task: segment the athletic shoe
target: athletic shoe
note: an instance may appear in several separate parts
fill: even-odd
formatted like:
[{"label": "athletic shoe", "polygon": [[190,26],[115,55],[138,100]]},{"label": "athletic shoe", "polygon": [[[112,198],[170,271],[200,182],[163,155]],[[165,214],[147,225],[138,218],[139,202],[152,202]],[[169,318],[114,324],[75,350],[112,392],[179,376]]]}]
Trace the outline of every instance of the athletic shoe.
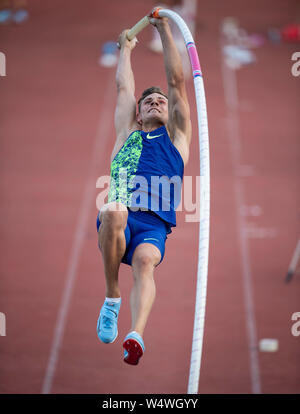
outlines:
[{"label": "athletic shoe", "polygon": [[124,353],[124,362],[125,362],[131,365],[137,365],[139,361],[139,359],[143,356],[145,349],[144,343],[142,338],[137,332],[133,331],[132,330],[125,338],[123,343]]},{"label": "athletic shoe", "polygon": [[118,335],[118,330],[117,326],[118,320],[118,316],[121,304],[121,301],[118,303],[107,302],[106,299],[101,309],[97,324],[97,333],[100,340],[105,343],[110,343],[114,342]]}]

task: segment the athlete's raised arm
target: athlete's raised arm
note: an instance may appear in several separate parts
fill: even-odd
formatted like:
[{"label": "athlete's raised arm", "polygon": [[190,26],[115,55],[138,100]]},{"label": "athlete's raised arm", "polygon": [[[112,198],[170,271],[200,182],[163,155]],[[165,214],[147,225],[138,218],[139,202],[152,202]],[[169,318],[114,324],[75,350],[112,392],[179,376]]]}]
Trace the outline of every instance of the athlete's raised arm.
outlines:
[{"label": "athlete's raised arm", "polygon": [[126,37],[127,30],[124,30],[119,37],[118,43],[120,48],[120,54],[116,74],[117,96],[117,101],[115,111],[114,121],[116,133],[116,143],[112,155],[112,159],[116,153],[117,153],[124,143],[132,129],[136,127],[136,109],[135,88],[135,84],[134,77],[131,65],[131,53],[136,44],[136,38],[130,41]]},{"label": "athlete's raised arm", "polygon": [[191,138],[191,127],[189,103],[188,102],[182,65],[181,58],[173,38],[171,30],[167,18],[161,18],[155,19],[151,18],[150,23],[155,25],[160,35],[163,47],[164,62],[168,86],[168,95],[169,117],[167,127],[171,139],[181,154],[185,164],[188,160],[189,154],[189,146]]}]

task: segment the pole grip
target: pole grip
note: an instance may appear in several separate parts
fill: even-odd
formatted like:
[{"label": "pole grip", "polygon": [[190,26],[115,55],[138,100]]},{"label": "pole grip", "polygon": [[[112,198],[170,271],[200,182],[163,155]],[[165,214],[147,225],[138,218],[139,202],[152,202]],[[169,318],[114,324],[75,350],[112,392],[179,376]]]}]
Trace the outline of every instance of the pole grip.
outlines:
[{"label": "pole grip", "polygon": [[148,16],[145,16],[145,17],[135,24],[127,33],[127,38],[128,40],[132,40],[135,36],[149,24],[149,20]]}]

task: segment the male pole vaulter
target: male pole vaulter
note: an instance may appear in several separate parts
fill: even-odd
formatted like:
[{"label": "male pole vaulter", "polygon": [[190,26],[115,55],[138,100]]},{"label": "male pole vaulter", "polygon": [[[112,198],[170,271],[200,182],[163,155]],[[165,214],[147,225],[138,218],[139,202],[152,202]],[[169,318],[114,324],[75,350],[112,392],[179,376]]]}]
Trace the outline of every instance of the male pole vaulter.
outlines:
[{"label": "male pole vaulter", "polygon": [[[123,343],[124,353],[124,361],[132,365],[137,365],[145,350],[142,337],[149,314],[155,298],[154,268],[163,260],[167,235],[171,233],[171,228],[176,226],[176,208],[179,202],[175,189],[171,188],[168,201],[160,191],[152,185],[156,178],[179,179],[175,180],[180,192],[184,169],[189,157],[189,147],[191,139],[191,130],[190,113],[180,55],[174,42],[167,18],[151,18],[149,14],[150,23],[156,27],[161,36],[168,89],[168,96],[159,87],[151,87],[145,90],[138,102],[138,113],[136,113],[135,84],[131,64],[131,53],[136,45],[136,38],[130,41],[126,37],[127,30],[123,31],[119,38],[120,55],[116,74],[117,92],[117,102],[115,112],[116,141],[111,157],[111,185],[107,203],[101,209],[97,217],[98,242],[103,258],[106,283],[106,297],[100,313],[97,325],[98,338],[105,343],[112,343],[118,336],[117,322],[121,303],[121,294],[118,282],[118,274],[121,261],[131,266],[134,282],[130,299],[132,326]],[[122,175],[125,171],[125,190]],[[163,208],[167,203],[169,208]]]}]

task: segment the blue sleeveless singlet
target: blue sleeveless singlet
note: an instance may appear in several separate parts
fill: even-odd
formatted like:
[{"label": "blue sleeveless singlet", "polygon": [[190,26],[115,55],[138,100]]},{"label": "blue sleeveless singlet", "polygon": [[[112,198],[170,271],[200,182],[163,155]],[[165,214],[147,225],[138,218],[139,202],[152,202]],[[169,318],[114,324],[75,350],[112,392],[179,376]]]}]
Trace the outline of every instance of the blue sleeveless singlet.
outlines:
[{"label": "blue sleeveless singlet", "polygon": [[124,204],[133,211],[140,209],[145,211],[149,210],[153,212],[172,227],[176,226],[176,209],[180,203],[182,182],[184,171],[184,164],[181,155],[170,139],[170,138],[164,125],[148,133],[140,130],[134,131],[127,139],[122,147],[114,158],[111,164],[111,177],[108,201],[116,201]]}]

